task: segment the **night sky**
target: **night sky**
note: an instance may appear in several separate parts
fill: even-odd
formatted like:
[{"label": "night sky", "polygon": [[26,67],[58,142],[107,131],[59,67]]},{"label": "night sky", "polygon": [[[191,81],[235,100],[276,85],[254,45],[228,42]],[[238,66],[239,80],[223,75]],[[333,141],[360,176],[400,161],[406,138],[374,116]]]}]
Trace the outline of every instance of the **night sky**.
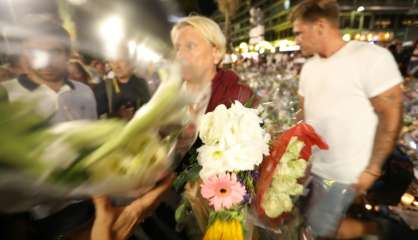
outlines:
[{"label": "night sky", "polygon": [[204,15],[210,16],[217,8],[217,6],[214,0],[198,0],[198,4],[200,9],[200,13]]},{"label": "night sky", "polygon": [[177,0],[177,2],[181,11],[186,15],[188,15],[192,13],[195,13],[207,16],[211,16],[217,8],[216,0]]}]

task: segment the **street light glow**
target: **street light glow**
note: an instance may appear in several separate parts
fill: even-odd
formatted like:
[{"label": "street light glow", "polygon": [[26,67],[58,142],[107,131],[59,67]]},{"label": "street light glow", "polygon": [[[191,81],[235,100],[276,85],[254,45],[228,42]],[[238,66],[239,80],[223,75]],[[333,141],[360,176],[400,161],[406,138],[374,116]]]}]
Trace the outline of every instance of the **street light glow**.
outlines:
[{"label": "street light glow", "polygon": [[161,60],[162,57],[152,49],[142,44],[138,44],[136,48],[137,60],[140,62],[145,61],[149,62],[153,62],[155,63]]},{"label": "street light glow", "polygon": [[362,12],[366,9],[365,8],[364,6],[360,6],[357,8],[357,12]]},{"label": "street light glow", "polygon": [[351,35],[348,33],[347,33],[343,35],[343,40],[347,42],[351,40]]},{"label": "street light glow", "polygon": [[117,53],[118,48],[122,39],[124,38],[123,22],[121,18],[117,16],[113,16],[103,21],[99,28],[101,36],[104,42],[107,54],[111,57],[114,57]]}]

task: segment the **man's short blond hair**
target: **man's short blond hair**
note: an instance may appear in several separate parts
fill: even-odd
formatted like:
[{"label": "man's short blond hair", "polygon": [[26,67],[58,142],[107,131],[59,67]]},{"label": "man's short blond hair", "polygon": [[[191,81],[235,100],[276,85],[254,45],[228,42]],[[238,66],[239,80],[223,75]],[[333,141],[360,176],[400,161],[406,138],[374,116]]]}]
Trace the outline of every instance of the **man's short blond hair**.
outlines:
[{"label": "man's short blond hair", "polygon": [[171,38],[172,42],[173,42],[180,29],[187,26],[191,26],[201,33],[204,37],[206,39],[217,48],[223,57],[226,51],[226,39],[221,29],[217,23],[210,19],[206,17],[200,16],[190,16],[180,19],[174,26],[171,31]]},{"label": "man's short blond hair", "polygon": [[297,5],[292,11],[289,16],[290,22],[294,22],[299,19],[305,22],[312,23],[316,21],[321,18],[323,18],[327,20],[336,27],[340,26],[339,25],[339,6],[336,0],[304,0]]}]

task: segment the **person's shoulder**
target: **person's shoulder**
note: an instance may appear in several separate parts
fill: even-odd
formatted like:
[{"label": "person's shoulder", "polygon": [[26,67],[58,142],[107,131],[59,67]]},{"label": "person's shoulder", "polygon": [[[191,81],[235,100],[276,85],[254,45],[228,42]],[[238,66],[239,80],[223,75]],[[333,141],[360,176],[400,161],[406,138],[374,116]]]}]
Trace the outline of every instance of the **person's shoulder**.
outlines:
[{"label": "person's shoulder", "polygon": [[2,86],[7,88],[8,87],[15,86],[19,85],[18,79],[17,78],[13,78],[13,79],[6,80],[1,82],[0,83]]},{"label": "person's shoulder", "polygon": [[148,82],[142,77],[135,74],[133,75],[132,75],[129,81],[130,83],[139,84],[137,83],[141,84],[146,83]]},{"label": "person's shoulder", "polygon": [[25,91],[25,89],[19,82],[17,78],[13,78],[15,79],[11,79],[1,82],[0,81],[0,85],[10,94]]},{"label": "person's shoulder", "polygon": [[73,80],[69,80],[74,87],[76,91],[77,90],[87,91],[90,90],[91,92],[91,88],[87,85],[81,82]]},{"label": "person's shoulder", "polygon": [[229,70],[223,70],[226,81],[230,81],[228,82],[232,85],[230,86],[237,89],[242,93],[243,92],[247,92],[250,94],[254,93],[253,92],[251,88],[244,82],[241,79],[238,73],[233,70]]},{"label": "person's shoulder", "polygon": [[218,69],[217,73],[215,77],[215,81],[222,82],[222,84],[226,85],[227,86],[235,86],[240,85],[240,78],[238,74],[232,70],[226,69]]},{"label": "person's shoulder", "polygon": [[73,90],[77,92],[79,94],[84,94],[93,95],[93,90],[87,85],[81,82],[72,80],[69,80],[74,87],[74,89]]},{"label": "person's shoulder", "polygon": [[357,41],[352,41],[351,43],[350,41],[351,48],[353,52],[358,53],[365,55],[369,57],[374,57],[378,58],[382,56],[392,56],[389,50],[376,44],[372,44],[367,42]]},{"label": "person's shoulder", "polygon": [[302,72],[308,72],[312,70],[314,70],[316,69],[315,65],[319,62],[319,57],[317,55],[313,55],[315,56],[312,56],[306,59],[306,60],[302,67]]},{"label": "person's shoulder", "polygon": [[317,55],[313,55],[315,56],[312,56],[306,59],[306,60],[304,64],[304,66],[307,66],[315,64],[315,61],[316,63],[319,59]]},{"label": "person's shoulder", "polygon": [[240,78],[238,72],[237,74],[234,70],[228,69],[220,69],[219,71],[223,72],[223,74],[224,76],[229,78],[232,79],[238,79]]}]

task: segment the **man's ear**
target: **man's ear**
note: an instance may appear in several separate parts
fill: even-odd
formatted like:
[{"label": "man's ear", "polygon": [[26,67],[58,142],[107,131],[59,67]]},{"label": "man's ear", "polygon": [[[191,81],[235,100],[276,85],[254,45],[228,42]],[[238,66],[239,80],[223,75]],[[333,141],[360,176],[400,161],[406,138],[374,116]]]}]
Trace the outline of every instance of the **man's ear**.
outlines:
[{"label": "man's ear", "polygon": [[330,23],[326,20],[323,18],[318,19],[315,23],[315,29],[317,33],[321,36],[323,35],[327,28],[328,28]]}]

